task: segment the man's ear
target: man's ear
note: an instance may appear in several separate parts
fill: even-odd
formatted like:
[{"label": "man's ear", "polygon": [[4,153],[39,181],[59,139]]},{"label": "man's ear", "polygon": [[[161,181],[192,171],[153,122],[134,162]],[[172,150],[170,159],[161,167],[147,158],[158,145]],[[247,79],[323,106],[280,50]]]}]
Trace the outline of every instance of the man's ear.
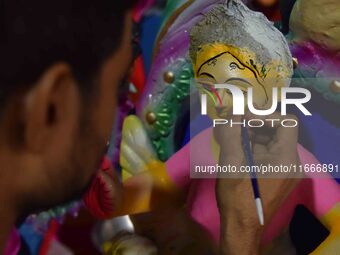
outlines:
[{"label": "man's ear", "polygon": [[44,72],[38,81],[26,95],[24,99],[23,111],[24,123],[24,136],[25,147],[36,152],[46,150],[51,145],[56,142],[61,146],[60,142],[66,140],[70,141],[73,136],[79,121],[80,103],[80,96],[79,89],[72,73],[71,67],[64,63],[59,63],[52,66]]}]

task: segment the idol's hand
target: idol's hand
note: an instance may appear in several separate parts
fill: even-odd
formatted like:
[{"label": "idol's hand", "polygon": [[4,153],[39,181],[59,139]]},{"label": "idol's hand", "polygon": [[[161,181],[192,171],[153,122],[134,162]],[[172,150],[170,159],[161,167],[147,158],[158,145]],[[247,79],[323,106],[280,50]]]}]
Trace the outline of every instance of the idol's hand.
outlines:
[{"label": "idol's hand", "polygon": [[147,170],[149,164],[157,160],[157,156],[152,147],[144,127],[141,121],[136,115],[131,115],[126,117],[124,121],[122,133],[122,140],[120,148],[120,163],[124,171],[125,171],[131,175],[135,175],[142,172]]},{"label": "idol's hand", "polygon": [[[221,253],[229,255],[238,254],[252,255],[259,254],[261,237],[263,229],[260,225],[255,205],[254,197],[250,179],[248,173],[241,173],[237,174],[228,174],[219,178],[216,187],[216,194],[221,217]],[[274,113],[273,115],[264,117],[247,114],[244,120],[255,119],[276,119],[272,128],[272,122],[265,121],[265,125],[260,128],[253,128],[248,130],[252,143],[252,151],[255,165],[299,165],[299,158],[297,150],[298,127],[288,128],[282,127],[280,123],[283,118],[279,113]],[[258,175],[258,182],[264,210],[264,218],[265,225],[269,223],[273,215],[287,196],[299,181],[297,174],[286,173],[275,176],[265,176],[271,179]],[[214,131],[215,137],[220,146],[220,165],[234,165],[238,170],[247,165],[243,150],[240,125],[235,125],[231,127],[227,125],[216,126]],[[241,117],[237,116],[229,117],[235,122],[242,122]],[[296,116],[284,116],[285,119],[296,119]]]}]

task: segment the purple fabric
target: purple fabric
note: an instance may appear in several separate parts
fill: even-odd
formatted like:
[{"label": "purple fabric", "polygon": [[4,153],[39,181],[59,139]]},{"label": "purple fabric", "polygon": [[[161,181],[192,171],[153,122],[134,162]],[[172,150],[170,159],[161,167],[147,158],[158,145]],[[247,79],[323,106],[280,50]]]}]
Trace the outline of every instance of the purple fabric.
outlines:
[{"label": "purple fabric", "polygon": [[302,42],[300,43],[290,43],[291,52],[294,57],[298,59],[299,65],[299,69],[303,70],[310,69],[316,73],[320,70],[324,71],[323,72],[323,76],[333,77],[337,77],[340,75],[340,71],[338,67],[340,66],[340,57],[335,56],[333,52],[329,52],[326,50],[311,42]]}]

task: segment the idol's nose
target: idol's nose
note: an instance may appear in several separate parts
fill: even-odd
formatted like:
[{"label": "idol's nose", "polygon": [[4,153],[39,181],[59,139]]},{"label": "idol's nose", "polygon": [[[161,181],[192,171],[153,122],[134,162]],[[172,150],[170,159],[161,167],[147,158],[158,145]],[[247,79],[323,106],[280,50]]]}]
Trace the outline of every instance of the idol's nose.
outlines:
[{"label": "idol's nose", "polygon": [[221,107],[219,108],[225,107],[228,103],[229,99],[228,98],[228,94],[226,90],[224,89],[218,89],[216,90],[216,94],[217,100],[216,107]]},{"label": "idol's nose", "polygon": [[216,103],[216,112],[218,116],[222,117],[226,117],[231,109],[232,102],[232,98],[228,91],[224,89],[217,89],[216,91],[216,95],[218,98],[217,102]]}]

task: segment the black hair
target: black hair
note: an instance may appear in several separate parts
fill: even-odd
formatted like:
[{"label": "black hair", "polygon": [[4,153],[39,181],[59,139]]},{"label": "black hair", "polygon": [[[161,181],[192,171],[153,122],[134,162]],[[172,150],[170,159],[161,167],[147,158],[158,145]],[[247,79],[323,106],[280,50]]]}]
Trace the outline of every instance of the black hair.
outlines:
[{"label": "black hair", "polygon": [[19,88],[30,87],[48,67],[58,62],[66,62],[71,66],[73,73],[83,90],[88,88],[104,60],[116,50],[121,42],[124,26],[125,14],[134,4],[135,0],[12,0],[0,0],[0,102],[3,103],[9,96],[13,92]]}]

